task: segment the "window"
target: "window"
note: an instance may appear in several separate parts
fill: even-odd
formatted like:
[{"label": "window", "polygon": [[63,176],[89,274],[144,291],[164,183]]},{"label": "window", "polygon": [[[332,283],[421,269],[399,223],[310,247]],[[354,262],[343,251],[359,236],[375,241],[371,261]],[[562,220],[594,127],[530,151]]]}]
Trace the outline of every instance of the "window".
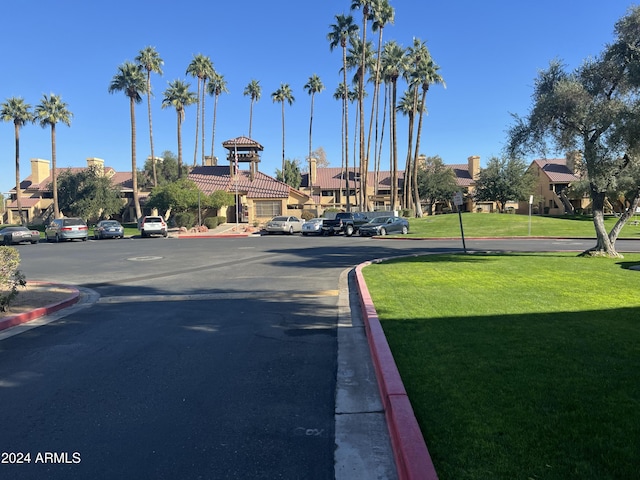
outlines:
[{"label": "window", "polygon": [[270,218],[281,214],[281,201],[255,201],[256,211],[256,217],[268,217]]}]

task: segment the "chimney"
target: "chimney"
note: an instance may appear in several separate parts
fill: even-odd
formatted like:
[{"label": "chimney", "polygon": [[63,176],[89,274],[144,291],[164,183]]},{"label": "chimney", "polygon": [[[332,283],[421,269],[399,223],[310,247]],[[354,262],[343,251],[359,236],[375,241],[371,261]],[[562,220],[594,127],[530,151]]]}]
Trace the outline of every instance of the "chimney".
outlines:
[{"label": "chimney", "polygon": [[36,185],[39,184],[45,180],[50,176],[50,164],[49,160],[40,159],[36,158],[31,158],[31,172],[32,184]]},{"label": "chimney", "polygon": [[87,158],[87,166],[90,167],[95,167],[98,174],[98,175],[102,176],[104,173],[104,160],[99,158],[93,157],[89,157],[91,158]]},{"label": "chimney", "polygon": [[480,156],[474,156],[476,155],[472,156],[468,156],[468,167],[469,173],[474,180],[478,178],[477,177],[480,171]]},{"label": "chimney", "polygon": [[581,151],[572,151],[567,153],[566,158],[566,165],[569,170],[575,175],[579,176],[580,172],[580,166],[582,159]]},{"label": "chimney", "polygon": [[313,157],[310,160],[309,184],[309,186],[310,190],[312,186],[316,184],[317,180],[317,159]]}]

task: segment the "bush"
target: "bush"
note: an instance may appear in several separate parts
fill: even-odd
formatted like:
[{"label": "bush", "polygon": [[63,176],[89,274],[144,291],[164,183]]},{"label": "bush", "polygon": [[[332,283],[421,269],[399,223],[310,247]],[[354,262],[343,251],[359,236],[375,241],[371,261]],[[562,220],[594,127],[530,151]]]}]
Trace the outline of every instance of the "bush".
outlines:
[{"label": "bush", "polygon": [[226,223],[227,220],[225,216],[217,216],[218,224],[219,225]]},{"label": "bush", "polygon": [[403,208],[401,212],[401,216],[407,218],[412,218],[416,215],[415,214],[413,209]]},{"label": "bush", "polygon": [[19,253],[16,248],[0,246],[0,311],[6,311],[10,303],[18,294],[18,287],[22,287],[26,286],[26,281],[24,276],[18,269],[20,261]]},{"label": "bush", "polygon": [[183,213],[178,213],[173,216],[176,227],[181,227],[190,228],[194,226],[195,220],[195,215],[190,212],[181,212]]},{"label": "bush", "polygon": [[303,210],[301,213],[301,218],[305,220],[306,221],[310,220],[313,218],[315,218],[314,212],[313,212],[309,210]]},{"label": "bush", "polygon": [[217,227],[219,223],[218,218],[220,217],[208,217],[204,219],[204,225],[209,229],[213,229]]}]

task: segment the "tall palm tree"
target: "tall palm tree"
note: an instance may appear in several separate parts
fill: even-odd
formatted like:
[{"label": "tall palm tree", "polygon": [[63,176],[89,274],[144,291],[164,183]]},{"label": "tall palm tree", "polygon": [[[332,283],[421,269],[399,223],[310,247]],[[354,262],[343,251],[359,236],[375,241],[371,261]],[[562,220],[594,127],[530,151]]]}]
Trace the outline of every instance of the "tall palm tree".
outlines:
[{"label": "tall palm tree", "polygon": [[412,83],[409,88],[401,98],[396,108],[398,112],[408,117],[408,139],[407,156],[405,166],[404,190],[403,195],[403,204],[405,208],[411,208],[411,202],[413,201],[412,190],[413,185],[411,181],[412,175],[412,159],[411,155],[413,144],[414,123],[416,111],[415,99],[416,95],[415,93],[416,89]]},{"label": "tall palm tree", "polygon": [[364,96],[365,92],[364,83],[366,68],[367,24],[369,19],[372,0],[352,0],[351,5],[351,10],[362,9],[362,30],[361,28],[362,40],[361,45],[366,48],[361,48],[361,53],[358,69],[358,90],[359,96],[358,100],[359,120],[359,157],[361,186],[360,191],[360,195],[363,200],[361,203],[362,208],[368,211],[367,204],[367,183],[368,159],[365,159],[364,124]]},{"label": "tall palm tree", "polygon": [[249,132],[248,134],[249,138],[252,138],[252,115],[254,102],[257,102],[261,97],[261,87],[259,84],[259,80],[252,79],[249,84],[245,88],[243,94],[245,96],[250,96],[250,111]]},{"label": "tall palm tree", "polygon": [[292,91],[289,85],[281,82],[280,88],[271,94],[271,98],[274,103],[279,102],[281,103],[282,117],[282,170],[283,180],[285,177],[285,113],[284,106],[286,101],[290,106],[296,100],[293,96]]},{"label": "tall palm tree", "polygon": [[414,201],[416,205],[416,215],[421,218],[423,214],[420,204],[418,190],[417,175],[418,168],[417,161],[419,153],[423,116],[426,108],[426,96],[431,84],[440,84],[447,88],[444,80],[438,72],[439,66],[433,62],[429,51],[424,43],[414,38],[414,50],[419,52],[416,58],[416,67],[414,73],[416,91],[419,85],[422,91],[422,95],[417,112],[419,113],[414,159],[412,180],[413,184]]},{"label": "tall palm tree", "polygon": [[[375,195],[377,195],[379,164],[379,157],[377,154],[378,130],[379,100],[379,93],[381,78],[381,62],[382,40],[384,27],[389,23],[394,24],[395,9],[389,4],[388,0],[373,0],[370,9],[370,19],[372,22],[372,32],[378,32],[378,46],[376,56],[376,62],[374,74],[374,89],[369,126],[368,130],[366,156],[368,162],[370,158],[370,151],[371,141],[374,119],[375,117],[374,165],[374,169]],[[386,109],[383,109],[383,113],[386,113]]]},{"label": "tall palm tree", "polygon": [[10,97],[0,107],[0,116],[4,122],[13,122],[14,126],[15,146],[15,167],[16,197],[17,207],[19,214],[21,226],[26,224],[21,206],[20,177],[20,162],[19,151],[20,137],[19,133],[20,129],[25,123],[33,121],[33,115],[30,110],[32,106],[28,104],[20,97]]},{"label": "tall palm tree", "polygon": [[389,112],[390,112],[391,152],[391,202],[392,210],[398,209],[398,179],[396,114],[397,81],[404,71],[404,65],[405,59],[404,54],[404,50],[396,41],[392,41],[385,44],[382,54],[382,63],[383,75],[391,86]]},{"label": "tall palm tree", "polygon": [[136,215],[136,219],[140,218],[142,213],[140,207],[137,177],[136,148],[136,134],[135,103],[141,103],[142,99],[141,94],[147,93],[146,89],[147,87],[145,78],[143,74],[136,64],[128,61],[120,65],[116,74],[113,78],[108,89],[109,93],[122,92],[129,98],[130,104],[131,136],[131,144],[133,195],[134,204]]},{"label": "tall palm tree", "polygon": [[139,52],[135,59],[140,68],[145,69],[147,76],[147,101],[149,126],[150,148],[152,162],[153,182],[154,188],[157,184],[156,159],[154,152],[154,148],[152,122],[152,114],[150,98],[152,92],[150,76],[152,72],[162,75],[162,66],[164,62],[155,49],[156,47],[148,46]]},{"label": "tall palm tree", "polygon": [[217,108],[219,96],[223,93],[229,93],[226,82],[223,75],[216,72],[214,74],[211,78],[207,88],[209,95],[214,96],[214,110],[212,130],[211,154],[211,158],[212,162],[214,158],[214,150],[215,132],[217,113]]},{"label": "tall palm tree", "polygon": [[348,96],[347,73],[347,61],[346,57],[347,47],[347,41],[357,34],[358,26],[353,24],[353,16],[335,15],[336,23],[330,25],[330,32],[326,35],[329,42],[330,51],[333,51],[338,45],[342,48],[343,58],[343,101],[344,135],[345,175],[346,197],[346,203],[347,211],[350,211],[350,202],[348,174]]},{"label": "tall palm tree", "polygon": [[211,78],[214,73],[213,65],[211,59],[207,56],[200,54],[196,54],[187,68],[186,73],[187,74],[197,78],[197,104],[196,127],[196,134],[193,166],[197,165],[198,142],[200,115],[202,112],[202,163],[204,163],[204,96],[207,79]]},{"label": "tall palm tree", "polygon": [[185,107],[192,104],[197,103],[197,94],[189,90],[190,84],[180,80],[175,80],[169,83],[168,88],[163,92],[162,108],[174,107],[177,115],[177,132],[178,154],[178,178],[182,176],[183,165],[182,150],[182,125],[185,115]]},{"label": "tall palm tree", "polygon": [[[344,100],[345,94],[344,88],[344,84],[340,83],[336,89],[333,96],[334,100],[340,100],[342,109],[341,116],[341,169],[345,177],[347,177],[347,171],[348,165],[345,165],[345,131],[344,133],[345,125],[345,115],[344,108],[345,104]],[[348,177],[347,179],[347,191],[349,190]],[[348,97],[348,92],[346,94]]]},{"label": "tall palm tree", "polygon": [[44,94],[40,104],[36,105],[35,110],[35,120],[44,128],[50,125],[51,133],[51,142],[52,152],[51,156],[52,162],[52,184],[54,212],[54,218],[59,218],[60,214],[58,200],[57,178],[56,155],[56,123],[62,123],[70,127],[73,114],[68,110],[67,105],[58,95],[52,94],[48,96]]},{"label": "tall palm tree", "polygon": [[[309,172],[311,172],[312,139],[312,128],[314,108],[314,100],[315,94],[323,91],[325,87],[318,75],[314,74],[308,79],[308,81],[303,87],[311,97],[310,123],[309,132],[309,152],[308,156],[309,166]],[[311,182],[309,185],[312,194],[312,187]]]}]

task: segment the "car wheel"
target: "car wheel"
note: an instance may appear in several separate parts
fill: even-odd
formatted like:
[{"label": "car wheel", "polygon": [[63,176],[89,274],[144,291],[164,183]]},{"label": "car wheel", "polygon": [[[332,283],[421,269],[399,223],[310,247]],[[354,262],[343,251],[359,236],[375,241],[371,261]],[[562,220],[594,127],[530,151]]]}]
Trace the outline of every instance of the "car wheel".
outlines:
[{"label": "car wheel", "polygon": [[352,236],[354,232],[354,229],[352,225],[347,225],[345,229],[345,232],[346,236]]},{"label": "car wheel", "polygon": [[407,234],[408,232],[408,227],[404,226],[402,228],[402,234]]},{"label": "car wheel", "polygon": [[294,233],[294,230],[292,226],[289,229],[288,234],[291,235]]},{"label": "car wheel", "polygon": [[55,237],[55,243],[59,243],[60,242],[60,238],[58,234],[56,234]]},{"label": "car wheel", "polygon": [[304,236],[307,236],[307,233],[306,232],[302,232],[303,237]]},{"label": "car wheel", "polygon": [[84,242],[86,242],[88,239],[88,235],[87,237],[83,237],[82,240]]},{"label": "car wheel", "polygon": [[385,236],[387,233],[386,229],[383,227],[384,228],[380,228],[379,233],[381,236]]},{"label": "car wheel", "polygon": [[4,245],[7,246],[11,246],[12,244],[12,242],[10,238],[8,237],[4,237],[3,242]]}]

